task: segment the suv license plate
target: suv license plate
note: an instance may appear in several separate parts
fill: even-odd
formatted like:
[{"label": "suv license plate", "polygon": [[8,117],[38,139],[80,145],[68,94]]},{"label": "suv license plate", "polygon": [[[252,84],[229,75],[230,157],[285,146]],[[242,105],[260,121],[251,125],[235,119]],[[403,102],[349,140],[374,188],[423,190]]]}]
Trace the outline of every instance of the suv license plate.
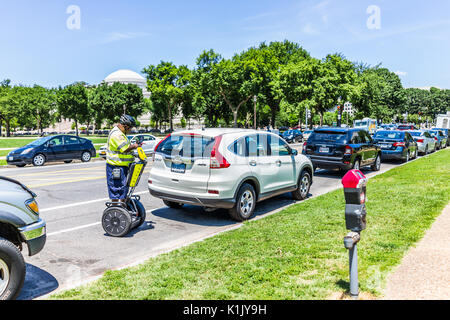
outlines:
[{"label": "suv license plate", "polygon": [[171,172],[178,173],[183,173],[184,175],[186,168],[186,164],[182,163],[184,164],[178,164],[172,163],[171,168]]},{"label": "suv license plate", "polygon": [[8,157],[9,162],[10,161],[13,161],[15,159],[12,157]]},{"label": "suv license plate", "polygon": [[383,144],[382,143],[381,148],[386,149],[388,149],[392,146],[388,144]]},{"label": "suv license plate", "polygon": [[321,153],[329,153],[329,148],[321,147],[319,149],[320,154]]}]

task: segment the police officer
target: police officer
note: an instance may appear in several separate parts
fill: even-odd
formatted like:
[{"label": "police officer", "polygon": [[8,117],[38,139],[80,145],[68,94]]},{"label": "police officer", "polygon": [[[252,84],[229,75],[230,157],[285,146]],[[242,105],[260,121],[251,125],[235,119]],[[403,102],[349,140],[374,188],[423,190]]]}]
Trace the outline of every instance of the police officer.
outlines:
[{"label": "police officer", "polygon": [[130,152],[140,146],[137,143],[131,144],[126,134],[130,132],[132,128],[136,126],[136,122],[134,118],[125,114],[121,116],[119,124],[113,128],[109,135],[107,144],[106,159],[106,171],[108,190],[109,196],[112,202],[125,202],[128,191],[127,181],[129,166],[134,160],[134,156]]}]

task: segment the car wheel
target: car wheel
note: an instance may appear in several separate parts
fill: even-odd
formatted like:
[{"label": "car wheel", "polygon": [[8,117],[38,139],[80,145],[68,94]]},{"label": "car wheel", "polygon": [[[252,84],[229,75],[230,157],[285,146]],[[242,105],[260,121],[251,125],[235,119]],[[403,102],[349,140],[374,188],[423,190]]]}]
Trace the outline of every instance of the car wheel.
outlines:
[{"label": "car wheel", "polygon": [[16,299],[19,294],[25,280],[26,268],[24,259],[18,248],[12,243],[0,237],[0,300],[11,300]]},{"label": "car wheel", "polygon": [[310,188],[311,184],[311,178],[310,174],[306,171],[303,171],[300,176],[297,190],[293,191],[292,195],[295,200],[302,200],[306,199],[309,193]]},{"label": "car wheel", "polygon": [[409,150],[407,150],[406,154],[406,158],[402,161],[405,163],[409,162],[410,158],[410,154]]},{"label": "car wheel", "polygon": [[174,209],[181,209],[179,208],[183,207],[183,203],[174,202],[165,200],[163,200],[163,203],[167,206]]},{"label": "car wheel", "polygon": [[353,165],[352,169],[356,170],[360,170],[360,162],[359,158],[356,158]]},{"label": "car wheel", "polygon": [[45,164],[46,160],[44,155],[42,154],[38,154],[33,157],[33,165],[36,166],[43,166]]},{"label": "car wheel", "polygon": [[91,156],[90,152],[89,152],[86,151],[82,153],[81,160],[83,162],[89,162],[91,160]]},{"label": "car wheel", "polygon": [[372,170],[375,171],[379,171],[381,167],[381,158],[380,154],[378,154],[375,160],[375,162],[371,167]]},{"label": "car wheel", "polygon": [[230,216],[235,220],[240,222],[246,220],[250,219],[253,215],[256,204],[256,194],[253,186],[247,183],[244,183],[239,190],[236,197],[236,205],[231,209],[229,211]]},{"label": "car wheel", "polygon": [[22,164],[20,165],[16,165],[17,167],[22,168],[26,166],[26,164]]},{"label": "car wheel", "polygon": [[67,164],[72,162],[72,160],[66,160],[63,162]]}]

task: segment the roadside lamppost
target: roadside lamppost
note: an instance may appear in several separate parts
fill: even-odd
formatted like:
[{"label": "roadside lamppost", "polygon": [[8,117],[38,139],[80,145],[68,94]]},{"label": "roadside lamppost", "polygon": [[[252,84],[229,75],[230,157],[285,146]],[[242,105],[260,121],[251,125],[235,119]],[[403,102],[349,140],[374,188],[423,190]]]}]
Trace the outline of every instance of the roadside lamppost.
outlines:
[{"label": "roadside lamppost", "polygon": [[253,98],[254,104],[254,122],[253,126],[256,131],[257,126],[256,125],[256,109],[257,97],[255,94]]}]

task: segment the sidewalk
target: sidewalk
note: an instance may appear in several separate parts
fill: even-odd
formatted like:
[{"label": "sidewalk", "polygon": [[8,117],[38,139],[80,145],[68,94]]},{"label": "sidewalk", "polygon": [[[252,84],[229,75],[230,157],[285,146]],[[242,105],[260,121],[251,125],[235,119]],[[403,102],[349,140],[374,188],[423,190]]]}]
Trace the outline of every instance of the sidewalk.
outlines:
[{"label": "sidewalk", "polygon": [[450,204],[448,204],[441,215],[435,221],[432,226],[426,233],[423,239],[418,242],[417,245],[409,250],[404,257],[400,266],[388,277],[387,286],[383,300],[450,300]]}]

